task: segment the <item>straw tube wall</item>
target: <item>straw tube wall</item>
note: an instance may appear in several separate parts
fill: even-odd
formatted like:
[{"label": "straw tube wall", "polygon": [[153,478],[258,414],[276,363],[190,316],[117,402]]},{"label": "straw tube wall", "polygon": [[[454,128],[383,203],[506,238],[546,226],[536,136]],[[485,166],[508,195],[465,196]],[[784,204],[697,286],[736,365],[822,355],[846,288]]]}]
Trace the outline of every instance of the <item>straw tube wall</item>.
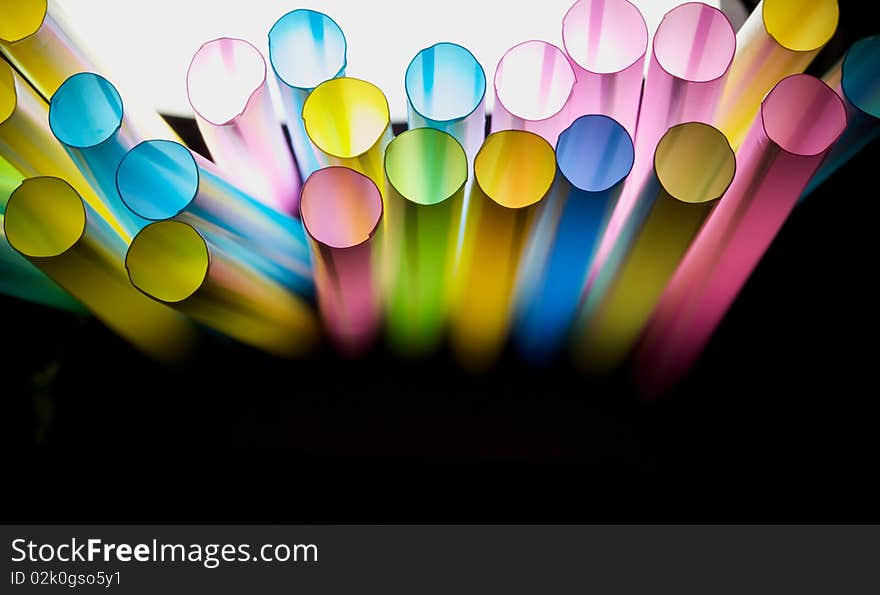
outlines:
[{"label": "straw tube wall", "polygon": [[641,12],[627,0],[578,0],[567,12],[562,23],[563,46],[572,64],[576,77],[576,82],[571,100],[571,117],[587,114],[603,114],[612,118],[624,127],[631,138],[635,138],[648,40],[647,26]]},{"label": "straw tube wall", "polygon": [[507,130],[520,130],[532,132],[541,136],[554,146],[560,133],[571,123],[570,100],[575,84],[575,74],[567,57],[558,47],[543,41],[533,40],[516,45],[504,54],[498,64],[494,79],[495,101],[491,124],[492,132]]},{"label": "straw tube wall", "polygon": [[518,319],[516,327],[516,343],[518,348],[531,362],[547,364],[564,344],[575,316],[596,246],[632,167],[634,155],[633,143],[625,128],[611,118],[601,115],[586,115],[579,118],[560,135],[556,150],[556,161],[559,172],[554,189],[546,200],[524,259],[523,275],[518,292]]},{"label": "straw tube wall", "polygon": [[550,192],[556,176],[556,163],[552,146],[540,136],[526,131],[506,130],[491,134],[486,140],[475,161],[475,182],[472,187],[466,218],[468,222],[455,281],[452,312],[450,321],[452,347],[462,365],[474,369],[484,369],[494,363],[504,345],[512,312],[518,272],[530,232],[542,201]]},{"label": "straw tube wall", "polygon": [[647,390],[656,393],[668,387],[680,378],[694,362],[787,218],[810,179],[846,126],[845,109],[839,96],[820,80],[808,75],[794,75],[781,80],[763,101],[760,112],[737,155],[738,168],[732,185],[694,241],[659,302],[638,355],[639,380]]},{"label": "straw tube wall", "polygon": [[385,245],[390,283],[386,298],[388,339],[392,347],[402,354],[418,356],[433,351],[440,342],[447,313],[452,274],[458,242],[458,230],[468,173],[468,159],[462,146],[449,134],[430,128],[419,128],[402,133],[389,144],[385,157],[387,184],[385,219]]},{"label": "straw tube wall", "polygon": [[147,221],[131,212],[122,202],[116,188],[116,170],[124,155],[141,139],[125,119],[122,99],[115,88],[109,81],[97,74],[84,72],[72,76],[63,83],[52,97],[49,112],[49,124],[54,135],[63,146],[86,179],[96,191],[110,217],[119,224],[124,238],[129,241]]},{"label": "straw tube wall", "polygon": [[663,291],[701,227],[732,182],[736,167],[735,156],[724,134],[712,126],[701,123],[684,123],[671,128],[658,143],[654,161],[654,178],[649,184],[653,198],[650,210],[620,270],[601,303],[586,322],[586,329],[580,331],[576,348],[578,361],[593,372],[606,372],[620,365],[629,354],[638,339]]},{"label": "straw tube wall", "polygon": [[209,242],[187,223],[172,220],[155,222],[144,227],[132,241],[125,258],[125,264],[131,284],[157,303],[167,304],[197,321],[244,343],[280,357],[295,357],[306,353],[315,343],[318,333],[317,322],[307,303]]},{"label": "straw tube wall", "polygon": [[152,140],[139,143],[125,155],[117,171],[117,186],[121,199],[131,211],[148,220],[162,220],[174,218],[194,226],[210,242],[280,285],[298,293],[309,295],[312,290],[310,265],[305,234],[299,221],[259,202],[228,181],[215,165],[174,141]]},{"label": "straw tube wall", "polygon": [[301,177],[304,180],[322,165],[307,136],[303,123],[302,114],[306,99],[313,89],[326,80],[342,76],[345,70],[347,45],[343,32],[335,21],[323,13],[304,9],[298,9],[285,14],[273,26],[268,34],[269,58],[280,92],[285,111],[286,121]]},{"label": "straw tube wall", "polygon": [[145,297],[130,285],[123,266],[125,244],[64,180],[52,177],[27,178],[9,197],[4,222],[4,232],[11,246],[28,259],[77,299],[114,332],[154,359],[170,363],[178,360],[189,352],[195,337],[193,328],[183,316]]},{"label": "straw tube wall", "polygon": [[214,161],[234,182],[259,200],[283,213],[298,216],[298,206],[300,179],[281,127],[275,116],[267,84],[265,60],[257,48],[244,40],[231,38],[220,38],[204,43],[194,56],[187,71],[187,88],[189,102],[196,116],[196,122]]},{"label": "straw tube wall", "polygon": [[385,178],[383,164],[384,151],[392,137],[389,107],[387,100],[379,88],[363,80],[345,77],[332,79],[320,84],[307,98],[304,105],[302,115],[306,132],[315,149],[321,167],[334,166],[344,166],[359,172],[370,178],[384,195]]},{"label": "straw tube wall", "polygon": [[310,241],[313,259],[316,291],[321,315],[331,339],[342,353],[349,356],[361,355],[371,346],[380,328],[381,317],[379,265],[381,239],[379,231],[383,213],[383,201],[379,190],[369,177],[344,167],[328,167],[314,172],[304,183],[301,202],[301,217]]},{"label": "straw tube wall", "polygon": [[734,149],[738,148],[756,115],[765,96],[777,82],[787,76],[803,72],[834,34],[839,20],[838,0],[762,0],[737,34],[737,54],[726,85],[719,109],[719,127],[728,137]]}]

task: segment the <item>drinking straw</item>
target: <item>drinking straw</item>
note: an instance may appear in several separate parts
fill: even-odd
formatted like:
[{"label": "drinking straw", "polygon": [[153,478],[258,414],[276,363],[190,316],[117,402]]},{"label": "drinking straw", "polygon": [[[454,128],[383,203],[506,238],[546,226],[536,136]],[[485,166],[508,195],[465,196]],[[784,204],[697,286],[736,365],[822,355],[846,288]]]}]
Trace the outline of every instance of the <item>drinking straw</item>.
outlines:
[{"label": "drinking straw", "polygon": [[503,55],[497,66],[494,80],[495,104],[491,122],[491,132],[511,129],[529,131],[541,136],[552,145],[556,143],[558,136],[572,121],[570,99],[575,85],[575,74],[567,57],[558,47],[544,41],[532,40],[514,46]]},{"label": "drinking straw", "polygon": [[804,71],[833,35],[838,25],[839,11],[837,0],[762,0],[737,33],[737,53],[719,107],[719,127],[728,137],[734,149],[738,148],[758,112],[765,95],[784,77]]},{"label": "drinking straw", "polygon": [[572,64],[576,77],[576,81],[572,98],[572,115],[603,114],[612,118],[624,127],[631,138],[635,138],[648,40],[647,25],[640,11],[627,0],[577,0],[567,12],[562,23],[563,46]]},{"label": "drinking straw", "polygon": [[[55,0],[2,0],[0,4],[0,53],[21,72],[31,85],[48,101],[66,79],[79,72],[107,72],[85,50],[85,46],[75,37],[66,16]],[[151,137],[177,139],[176,134],[154,109],[141,105],[133,94],[127,94],[128,118],[141,134]],[[107,75],[116,84],[114,77]]]},{"label": "drinking straw", "polygon": [[737,154],[738,168],[732,185],[696,238],[662,296],[637,356],[640,383],[650,392],[657,394],[681,378],[695,360],[789,215],[808,182],[846,126],[845,107],[837,94],[820,80],[804,74],[783,78],[763,100],[760,112]]},{"label": "drinking straw", "polygon": [[[692,2],[678,6],[665,14],[654,36],[635,142],[635,159],[633,168],[610,220],[588,277],[587,311],[596,307],[619,270],[623,257],[628,251],[653,201],[651,193],[643,193],[653,175],[655,150],[659,141],[669,128],[685,122],[702,122],[710,124],[714,121],[717,104],[735,52],[736,37],[728,19],[721,11],[702,3]],[[646,195],[650,200],[639,200]]]},{"label": "drinking straw", "polygon": [[542,201],[550,192],[556,176],[556,165],[553,147],[540,136],[526,131],[506,130],[489,134],[475,160],[475,182],[472,187],[466,218],[468,223],[455,280],[453,303],[450,319],[452,347],[463,365],[476,369],[485,369],[496,360],[504,344],[512,311],[516,279],[530,230]]},{"label": "drinking straw", "polygon": [[122,99],[113,85],[100,75],[88,72],[72,75],[63,83],[52,97],[49,110],[49,123],[52,133],[62,145],[96,192],[113,220],[119,223],[125,240],[131,239],[147,221],[131,212],[123,203],[116,189],[116,170],[124,155],[140,140],[138,135],[125,119]]},{"label": "drinking straw", "polygon": [[880,35],[874,35],[855,42],[842,59],[823,79],[830,86],[837,91],[843,100],[847,113],[847,129],[834,146],[805,191],[804,197],[809,194],[856,154],[880,135],[880,48]]},{"label": "drinking straw", "polygon": [[192,225],[214,245],[279,284],[298,293],[311,294],[312,287],[308,248],[302,225],[299,221],[259,202],[228,181],[215,165],[176,142],[163,140],[143,141],[130,150],[121,161],[115,178],[122,202],[134,213],[147,220],[162,220],[174,218]]},{"label": "drinking straw", "polygon": [[189,352],[195,338],[193,327],[183,316],[145,297],[131,286],[125,273],[122,257],[126,248],[124,241],[89,206],[66,181],[53,177],[36,177],[25,180],[10,196],[3,221],[5,234],[11,246],[28,259],[79,301],[112,330],[149,356],[157,360],[170,363],[178,360]]},{"label": "drinking straw", "polygon": [[387,179],[387,192],[385,216],[386,244],[391,281],[386,303],[388,336],[391,345],[404,355],[422,355],[436,348],[442,336],[443,326],[447,313],[450,282],[458,241],[458,230],[468,172],[468,161],[464,149],[450,134],[430,128],[419,128],[402,133],[390,143],[385,153],[385,168]]},{"label": "drinking straw", "polygon": [[562,176],[557,176],[556,187],[548,198],[538,221],[523,263],[524,278],[519,289],[519,311],[515,337],[519,351],[534,363],[545,364],[551,360],[567,337],[579,303],[595,248],[620,194],[624,182],[632,167],[634,154],[632,141],[626,130],[613,119],[603,115],[586,115],[579,118],[560,135],[556,150],[556,163]]},{"label": "drinking straw", "polygon": [[617,276],[598,308],[580,331],[576,347],[578,360],[594,372],[606,372],[621,364],[635,344],[660,296],[700,228],[732,182],[736,166],[735,156],[724,134],[710,125],[695,122],[677,125],[669,130],[658,144],[655,154],[654,175],[649,185],[650,210]]},{"label": "drinking straw", "polygon": [[316,151],[316,155],[321,167],[336,165],[350,168],[369,177],[384,195],[385,178],[382,158],[386,147],[393,137],[391,127],[388,102],[381,90],[371,83],[358,79],[345,77],[332,79],[319,84],[306,99],[302,114],[305,130]]},{"label": "drinking straw", "polygon": [[326,80],[342,76],[345,70],[347,44],[343,32],[335,21],[323,13],[299,8],[284,15],[273,25],[268,35],[269,59],[280,89],[289,133],[301,176],[303,180],[321,166],[307,135],[302,120],[303,109],[306,99],[313,89]]},{"label": "drinking straw", "polygon": [[0,151],[4,159],[15,172],[15,187],[25,178],[46,175],[59,177],[68,181],[95,211],[121,233],[122,229],[117,223],[61,145],[56,140],[49,126],[48,117],[49,105],[6,61],[0,60]]},{"label": "drinking straw", "polygon": [[380,247],[379,226],[383,213],[383,201],[378,188],[369,177],[345,167],[333,166],[315,171],[303,185],[301,201],[301,218],[310,241],[314,266],[315,285],[320,313],[331,339],[341,352],[349,356],[356,356],[365,352],[373,342],[380,327],[381,312],[378,268]]},{"label": "drinking straw", "polygon": [[232,38],[220,38],[204,43],[194,56],[187,72],[187,88],[189,101],[195,113],[197,125],[215,162],[235,183],[266,204],[284,213],[298,215],[300,179],[282,130],[274,114],[266,78],[266,63],[258,49],[246,41]]},{"label": "drinking straw", "polygon": [[292,357],[302,355],[314,344],[318,334],[317,324],[309,306],[294,294],[255,271],[205,238],[193,227],[181,221],[168,220],[151,223],[143,228],[132,241],[125,258],[125,265],[132,285],[157,303],[166,304],[207,326],[249,345],[280,357]]}]

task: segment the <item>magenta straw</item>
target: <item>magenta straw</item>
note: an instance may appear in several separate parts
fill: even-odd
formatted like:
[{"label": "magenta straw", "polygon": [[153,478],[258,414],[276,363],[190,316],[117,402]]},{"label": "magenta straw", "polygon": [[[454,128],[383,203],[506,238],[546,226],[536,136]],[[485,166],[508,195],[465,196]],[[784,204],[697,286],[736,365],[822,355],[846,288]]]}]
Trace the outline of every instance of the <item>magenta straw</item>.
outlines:
[{"label": "magenta straw", "polygon": [[511,129],[528,131],[540,135],[554,147],[560,133],[571,124],[570,100],[575,84],[575,74],[565,54],[557,47],[544,41],[532,40],[514,46],[504,54],[497,66],[494,81],[495,105],[491,120],[491,132]]},{"label": "magenta straw", "polygon": [[220,38],[205,43],[194,55],[187,74],[187,88],[189,101],[196,115],[197,124],[215,163],[237,184],[265,204],[289,215],[297,215],[300,185],[299,175],[279,122],[274,113],[266,79],[267,69],[265,60],[257,48],[242,39]]},{"label": "magenta straw", "polygon": [[788,77],[779,82],[762,102],[761,109],[737,155],[738,168],[732,185],[695,240],[659,302],[638,355],[639,381],[649,393],[658,394],[679,380],[695,361],[787,218],[810,179],[846,127],[845,107],[839,96],[823,82],[809,75],[800,74]]},{"label": "magenta straw", "polygon": [[644,18],[638,9],[627,0],[578,0],[565,15],[562,25],[563,45],[576,76],[576,82],[571,99],[570,116],[573,120],[584,114],[602,114],[611,117],[625,128],[631,137],[635,138],[648,38],[648,31]]},{"label": "magenta straw", "polygon": [[649,207],[639,199],[652,171],[654,152],[659,141],[669,128],[687,122],[714,123],[716,110],[735,51],[736,37],[730,22],[722,12],[706,4],[691,2],[674,8],[665,15],[655,34],[640,111],[635,142],[635,160],[632,173],[629,177],[598,249],[588,280],[588,294],[585,312],[589,313],[600,300],[616,274]]}]

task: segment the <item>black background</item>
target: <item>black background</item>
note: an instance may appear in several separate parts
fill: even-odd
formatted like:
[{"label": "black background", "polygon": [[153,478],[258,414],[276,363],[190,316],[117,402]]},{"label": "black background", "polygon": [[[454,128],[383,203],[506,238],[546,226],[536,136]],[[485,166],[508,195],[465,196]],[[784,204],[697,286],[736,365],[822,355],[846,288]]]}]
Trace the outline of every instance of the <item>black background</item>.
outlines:
[{"label": "black background", "polygon": [[[878,142],[874,143],[796,209],[726,318],[696,369],[676,392],[658,403],[639,402],[623,376],[596,381],[577,374],[563,360],[550,370],[531,370],[510,354],[490,376],[476,377],[461,372],[444,354],[423,363],[403,361],[379,352],[360,362],[340,360],[329,349],[303,362],[282,362],[221,340],[211,340],[187,368],[167,371],[146,360],[92,319],[83,319],[2,297],[2,413],[8,465],[4,465],[5,521],[96,521],[529,522],[876,521],[877,453],[875,261]],[[855,39],[879,31],[869,3],[841,2],[841,27],[809,72],[822,74]],[[188,139],[196,132],[192,121],[173,120]]]}]

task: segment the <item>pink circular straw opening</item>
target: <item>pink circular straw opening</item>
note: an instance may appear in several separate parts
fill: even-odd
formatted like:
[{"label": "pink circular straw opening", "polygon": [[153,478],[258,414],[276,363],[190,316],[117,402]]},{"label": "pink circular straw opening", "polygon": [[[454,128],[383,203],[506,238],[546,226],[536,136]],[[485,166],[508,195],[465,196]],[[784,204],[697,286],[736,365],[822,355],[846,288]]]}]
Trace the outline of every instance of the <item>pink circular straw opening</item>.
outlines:
[{"label": "pink circular straw opening", "polygon": [[647,49],[648,33],[644,18],[639,10],[627,0],[579,0],[569,9],[563,20],[562,32],[564,48],[573,61],[582,68],[595,74],[608,74],[622,71],[643,59]]},{"label": "pink circular straw opening", "polygon": [[201,46],[192,59],[187,74],[187,89],[189,102],[195,112],[202,118],[215,125],[224,125],[234,120],[245,112],[250,101],[265,83],[267,70],[265,61],[258,49],[245,40],[232,38],[220,38],[208,42]]},{"label": "pink circular straw opening", "polygon": [[302,222],[310,236],[320,243],[335,248],[350,248],[366,242],[376,230],[383,213],[382,198],[378,189],[371,179],[353,170],[342,167],[329,167],[315,171],[303,184],[300,207]]},{"label": "pink circular straw opening", "polygon": [[802,156],[817,156],[830,148],[843,132],[846,126],[846,112],[842,100],[833,90],[820,80],[804,73],[787,77],[781,81],[768,93],[761,106],[761,119],[764,130],[770,140],[789,153]]},{"label": "pink circular straw opening", "polygon": [[534,40],[516,45],[506,52],[499,62],[495,75],[494,82],[497,99],[508,112],[521,119],[535,121],[548,119],[561,111],[571,95],[575,80],[575,75],[564,53],[554,45],[542,41]]},{"label": "pink circular straw opening", "polygon": [[736,35],[728,19],[721,11],[702,3],[692,2],[681,5],[666,13],[656,32],[653,43],[654,56],[661,67],[672,76],[691,82],[707,82],[717,80],[726,74],[733,60],[736,48]]}]

